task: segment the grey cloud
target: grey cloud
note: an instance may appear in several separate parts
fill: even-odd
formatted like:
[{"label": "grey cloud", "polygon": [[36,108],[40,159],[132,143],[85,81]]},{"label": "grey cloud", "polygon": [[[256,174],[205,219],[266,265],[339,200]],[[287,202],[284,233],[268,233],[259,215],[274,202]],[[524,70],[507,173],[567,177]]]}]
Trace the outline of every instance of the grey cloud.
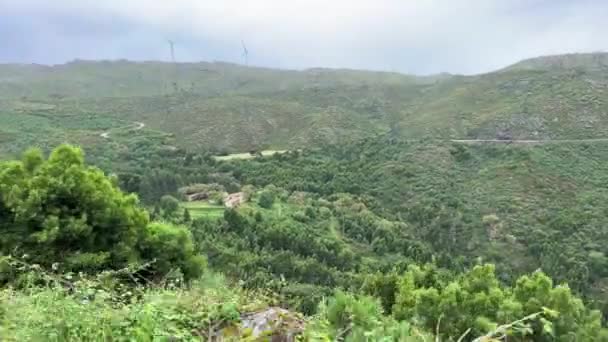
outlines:
[{"label": "grey cloud", "polygon": [[462,73],[477,73],[499,68],[522,59],[547,54],[608,50],[607,32],[608,2],[585,0],[578,1],[520,0],[505,1],[493,0],[430,0],[412,1],[390,0],[256,0],[181,0],[167,1],[137,0],[76,1],[64,0],[0,0],[0,35],[5,43],[0,49],[0,62],[18,62],[60,63],[74,58],[103,59],[129,58],[137,60],[168,59],[167,37],[177,41],[177,58],[183,61],[212,60],[241,61],[240,40],[245,40],[251,53],[251,62],[256,65],[282,68],[335,67],[389,70],[420,74],[443,72]]}]

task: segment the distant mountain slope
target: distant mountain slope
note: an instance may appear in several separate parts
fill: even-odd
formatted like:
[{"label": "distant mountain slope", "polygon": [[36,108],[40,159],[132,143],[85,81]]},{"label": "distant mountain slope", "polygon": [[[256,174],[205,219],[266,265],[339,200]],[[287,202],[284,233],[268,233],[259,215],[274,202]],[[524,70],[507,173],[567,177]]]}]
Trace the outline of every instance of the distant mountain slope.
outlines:
[{"label": "distant mountain slope", "polygon": [[544,70],[567,69],[572,69],[576,68],[580,69],[584,69],[588,71],[608,71],[608,53],[599,52],[597,53],[580,53],[560,55],[538,57],[524,60],[506,68],[508,70]]},{"label": "distant mountain slope", "polygon": [[291,148],[328,142],[351,140],[387,132],[406,138],[494,138],[499,135],[521,139],[593,138],[608,137],[608,54],[598,53],[542,57],[524,61],[496,72],[472,76],[441,75],[422,77],[383,72],[319,69],[300,71],[255,68],[223,63],[194,63],[176,64],[156,62],[137,63],[124,61],[104,62],[79,61],[57,66],[23,65],[0,65],[0,151],[16,151],[26,143],[44,145],[49,141],[66,141],[84,144],[99,143],[99,134],[104,130],[122,127],[135,121],[147,123],[139,135],[149,130],[173,134],[176,143],[185,147],[221,149],[237,151],[261,148]]}]

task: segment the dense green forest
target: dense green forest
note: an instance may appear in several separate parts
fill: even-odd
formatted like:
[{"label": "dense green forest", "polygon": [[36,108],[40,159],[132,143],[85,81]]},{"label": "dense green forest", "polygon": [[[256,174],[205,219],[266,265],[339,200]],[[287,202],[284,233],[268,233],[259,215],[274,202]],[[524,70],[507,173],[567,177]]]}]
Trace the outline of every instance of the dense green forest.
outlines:
[{"label": "dense green forest", "polygon": [[[209,340],[262,341],[274,338],[331,341],[608,341],[608,227],[608,158],[605,124],[607,82],[606,53],[531,59],[496,72],[474,76],[441,75],[424,77],[348,70],[279,71],[218,63],[184,64],[80,61],[61,66],[0,65],[0,316],[0,339],[8,341],[136,341]],[[498,139],[493,142],[463,141],[469,139]]]},{"label": "dense green forest", "polygon": [[[595,292],[605,270],[601,232],[584,226],[601,219],[589,203],[600,201],[601,192],[585,202],[589,217],[577,217],[579,239],[554,238],[569,231],[566,223],[526,229],[526,234],[509,227],[517,221],[501,211],[483,215],[455,185],[464,175],[451,164],[450,171],[438,169],[438,158],[447,158],[453,163],[476,164],[479,170],[500,167],[510,155],[510,170],[517,170],[522,162],[550,166],[542,157],[554,148],[433,146],[432,151],[445,150],[445,155],[433,154],[434,173],[407,171],[425,165],[408,163],[407,157],[419,157],[428,144],[380,139],[246,160],[218,161],[209,156],[161,149],[144,157],[151,165],[133,164],[149,171],[129,169],[108,177],[99,169],[86,165],[81,150],[63,145],[46,158],[37,150],[27,151],[19,161],[5,161],[0,168],[2,251],[2,337],[7,340],[41,339],[60,340],[136,339],[141,340],[169,337],[187,340],[223,336],[237,340],[264,338],[245,328],[246,314],[279,306],[287,309],[293,323],[272,327],[269,334],[279,335],[297,331],[304,340],[413,340],[471,340],[488,334],[488,339],[509,336],[509,340],[608,340],[603,324],[601,293]],[[187,207],[182,207],[184,187],[247,192],[247,201],[234,209],[225,209],[223,215],[192,218]],[[148,198],[144,203],[120,190],[119,186]],[[560,151],[567,155],[585,147],[571,146]],[[582,253],[581,242],[597,249]],[[559,247],[560,258],[545,251]],[[516,216],[522,222],[533,219],[521,213]],[[392,173],[394,177],[378,176],[379,170]]]},{"label": "dense green forest", "polygon": [[[261,188],[272,187],[281,215],[277,217],[277,209],[264,212],[264,216],[274,217],[285,226],[316,226],[324,235],[346,239],[349,251],[360,257],[370,251],[395,258],[363,259],[364,265],[385,271],[399,261],[434,262],[443,267],[462,270],[475,264],[478,259],[497,264],[501,280],[512,281],[519,274],[541,269],[560,282],[566,282],[596,307],[604,309],[606,302],[603,288],[608,276],[605,242],[607,232],[604,228],[606,213],[603,206],[608,196],[604,187],[608,166],[605,159],[608,143],[572,143],[537,145],[472,145],[449,143],[399,141],[386,136],[355,143],[335,144],[321,148],[247,160],[217,161],[208,154],[195,154],[178,150],[170,154],[162,150],[118,162],[125,167],[117,176],[124,190],[138,193],[144,201],[152,204],[165,194],[178,195],[178,188],[195,183],[217,183],[232,193],[249,184]],[[246,216],[237,226],[251,225]],[[239,230],[230,243],[243,237]],[[348,261],[347,265],[352,267],[359,262]],[[307,241],[305,250],[311,251],[311,247]],[[340,255],[341,248],[330,254]],[[260,227],[250,228],[260,234]],[[278,233],[274,232],[268,235],[276,238]],[[296,212],[295,217],[286,214]]]}]

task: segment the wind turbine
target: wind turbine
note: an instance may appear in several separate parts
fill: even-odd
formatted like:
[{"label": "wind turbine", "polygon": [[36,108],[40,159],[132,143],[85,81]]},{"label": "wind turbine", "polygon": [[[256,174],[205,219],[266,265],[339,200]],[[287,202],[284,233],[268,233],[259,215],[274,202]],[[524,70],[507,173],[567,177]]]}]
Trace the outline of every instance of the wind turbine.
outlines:
[{"label": "wind turbine", "polygon": [[243,40],[241,40],[241,42],[243,50],[242,55],[244,59],[246,67],[247,65],[248,67],[248,57],[249,53],[247,48]]},{"label": "wind turbine", "polygon": [[177,62],[175,60],[174,45],[175,45],[174,41],[170,40],[167,40],[169,44],[170,48],[171,59],[173,63]]},{"label": "wind turbine", "polygon": [[170,49],[171,61],[173,65],[173,76],[172,74],[173,79],[171,83],[173,87],[173,92],[178,92],[179,88],[178,82],[179,76],[178,64],[176,63],[175,54],[175,43],[172,39],[167,39],[168,44]]}]

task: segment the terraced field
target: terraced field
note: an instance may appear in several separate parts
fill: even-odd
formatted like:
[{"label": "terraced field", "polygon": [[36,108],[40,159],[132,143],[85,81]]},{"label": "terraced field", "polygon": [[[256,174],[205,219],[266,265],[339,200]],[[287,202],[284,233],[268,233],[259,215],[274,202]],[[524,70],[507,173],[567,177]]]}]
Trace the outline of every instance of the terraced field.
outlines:
[{"label": "terraced field", "polygon": [[[257,154],[255,153],[232,153],[234,154],[230,154],[223,156],[216,156],[213,158],[219,161],[234,160],[244,160],[251,159],[255,158]],[[282,154],[288,151],[284,150],[263,150],[265,151],[260,151],[259,154],[266,157],[275,155],[276,154]]]},{"label": "terraced field", "polygon": [[224,206],[214,205],[204,201],[195,201],[193,202],[183,202],[180,204],[182,208],[188,209],[190,213],[192,219],[195,219],[203,217],[207,218],[222,217],[225,209]]}]

